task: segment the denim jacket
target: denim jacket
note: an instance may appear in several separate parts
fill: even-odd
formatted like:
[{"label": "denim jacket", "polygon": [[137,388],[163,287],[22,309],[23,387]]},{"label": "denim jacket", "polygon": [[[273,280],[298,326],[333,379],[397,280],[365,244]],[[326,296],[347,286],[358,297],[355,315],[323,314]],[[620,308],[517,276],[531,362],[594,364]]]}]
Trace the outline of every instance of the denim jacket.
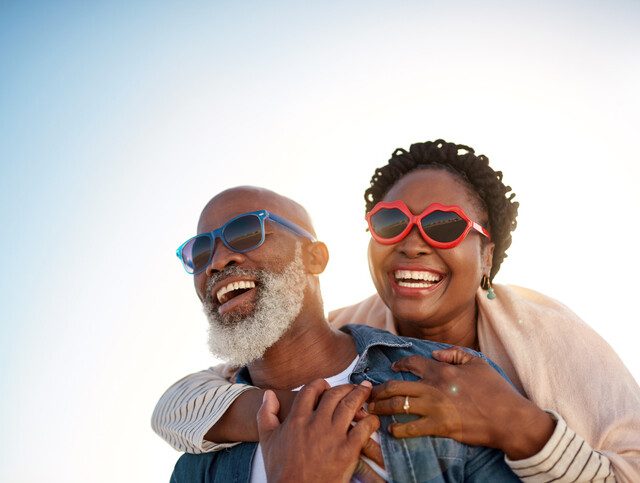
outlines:
[{"label": "denim jacket", "polygon": [[[381,416],[380,443],[390,482],[427,482],[431,483],[454,482],[516,482],[520,481],[506,464],[503,453],[495,449],[466,445],[448,438],[434,437],[423,437],[396,439],[385,430],[393,422],[405,422],[418,418],[414,415]],[[385,331],[362,325],[347,325],[341,329],[352,336],[360,357],[351,376],[351,381],[356,384],[368,380],[377,385],[392,379],[414,381],[419,377],[407,372],[395,372],[390,369],[393,362],[407,356],[416,355],[431,358],[431,351],[450,347],[451,345],[424,340],[400,337]],[[177,461],[170,483],[189,483],[193,482],[212,483],[228,482],[250,483],[252,462],[258,443],[243,443],[218,452],[201,454],[185,454]],[[482,354],[465,348],[469,352],[485,360],[504,377],[508,379],[499,367]],[[248,369],[242,368],[238,375],[238,382],[250,383]]]}]

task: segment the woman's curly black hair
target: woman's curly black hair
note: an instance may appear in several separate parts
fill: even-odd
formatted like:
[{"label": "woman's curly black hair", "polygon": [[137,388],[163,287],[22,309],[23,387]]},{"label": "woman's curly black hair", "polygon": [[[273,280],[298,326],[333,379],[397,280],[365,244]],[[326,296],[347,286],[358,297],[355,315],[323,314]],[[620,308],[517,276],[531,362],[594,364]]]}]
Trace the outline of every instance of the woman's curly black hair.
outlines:
[{"label": "woman's curly black hair", "polygon": [[408,151],[400,148],[395,150],[386,165],[376,170],[370,181],[370,186],[365,192],[366,212],[370,211],[386,194],[400,178],[417,169],[429,168],[446,170],[454,174],[477,195],[486,209],[488,216],[487,228],[495,245],[490,277],[491,281],[498,271],[512,240],[511,232],[517,227],[516,219],[519,205],[518,201],[513,201],[514,193],[509,194],[511,187],[504,185],[502,181],[503,175],[501,171],[494,171],[489,165],[489,159],[483,155],[475,155],[474,150],[468,146],[450,143],[441,139],[413,144]]}]

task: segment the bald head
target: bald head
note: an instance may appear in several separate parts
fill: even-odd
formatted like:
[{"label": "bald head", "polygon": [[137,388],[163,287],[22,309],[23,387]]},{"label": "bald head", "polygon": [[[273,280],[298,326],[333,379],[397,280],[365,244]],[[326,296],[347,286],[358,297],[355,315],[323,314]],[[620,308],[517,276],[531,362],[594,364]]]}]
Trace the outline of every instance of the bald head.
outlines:
[{"label": "bald head", "polygon": [[223,224],[229,219],[243,213],[264,209],[284,217],[305,229],[315,236],[315,232],[309,214],[300,204],[286,197],[265,188],[250,186],[239,186],[222,191],[213,197],[205,206],[200,216],[198,224],[198,233],[208,231]]}]

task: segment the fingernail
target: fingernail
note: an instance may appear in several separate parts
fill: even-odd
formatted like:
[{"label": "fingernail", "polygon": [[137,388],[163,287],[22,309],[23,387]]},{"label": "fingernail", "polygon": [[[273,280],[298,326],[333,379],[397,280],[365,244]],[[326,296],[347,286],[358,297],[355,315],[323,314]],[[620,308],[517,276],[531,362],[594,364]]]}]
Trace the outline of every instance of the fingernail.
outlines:
[{"label": "fingernail", "polygon": [[367,380],[363,380],[360,384],[362,386],[368,387],[372,387],[372,383],[371,382]]},{"label": "fingernail", "polygon": [[371,412],[375,409],[375,403],[373,402],[369,402],[367,405],[367,409],[370,413]]},{"label": "fingernail", "polygon": [[266,390],[263,394],[263,397],[262,402],[264,403],[266,401],[267,397],[267,392]]}]

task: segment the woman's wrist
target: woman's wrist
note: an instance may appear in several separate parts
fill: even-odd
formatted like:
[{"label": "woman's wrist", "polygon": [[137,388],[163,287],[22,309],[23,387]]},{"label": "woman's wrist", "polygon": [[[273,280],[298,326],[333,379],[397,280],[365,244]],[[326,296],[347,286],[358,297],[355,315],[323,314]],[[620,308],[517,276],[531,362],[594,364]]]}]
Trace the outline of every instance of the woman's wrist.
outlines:
[{"label": "woman's wrist", "polygon": [[556,424],[556,422],[552,416],[527,400],[523,405],[514,411],[509,420],[508,424],[504,425],[500,438],[499,446],[510,460],[520,460],[528,458],[536,454],[542,450],[553,434]]},{"label": "woman's wrist", "polygon": [[287,417],[291,409],[293,403],[298,393],[297,391],[283,390],[274,390],[280,404],[280,409],[278,413],[278,417],[281,422]]},{"label": "woman's wrist", "polygon": [[257,412],[260,407],[264,393],[263,389],[254,388],[248,390],[239,395],[231,404],[220,418],[209,430],[203,438],[208,441],[220,444],[243,442],[253,442],[258,441],[258,435],[256,419]]},{"label": "woman's wrist", "polygon": [[[246,391],[239,395],[215,424],[209,430],[203,439],[219,444],[243,442],[258,442],[258,433],[256,419],[257,413],[262,403],[264,390],[257,388],[252,388],[252,390]],[[287,416],[297,393],[286,390],[274,390],[280,403],[280,410],[278,415],[281,421]]]}]

